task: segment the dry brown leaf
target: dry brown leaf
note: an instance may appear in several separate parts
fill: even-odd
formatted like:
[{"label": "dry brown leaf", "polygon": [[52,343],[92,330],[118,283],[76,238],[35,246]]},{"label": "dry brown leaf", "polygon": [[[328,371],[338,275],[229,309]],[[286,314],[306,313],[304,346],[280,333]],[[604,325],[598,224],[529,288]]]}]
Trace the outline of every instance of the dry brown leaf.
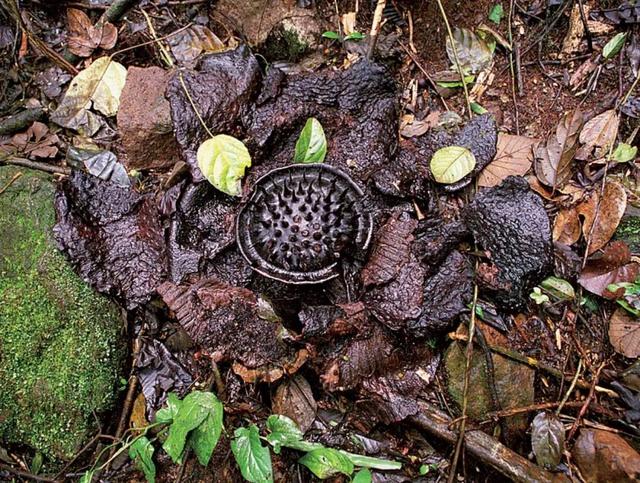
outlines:
[{"label": "dry brown leaf", "polygon": [[309,429],[316,418],[317,406],[310,384],[303,376],[297,374],[281,383],[278,387],[272,401],[272,413],[279,414],[287,416],[296,422],[303,433]]},{"label": "dry brown leaf", "polygon": [[609,324],[609,338],[612,345],[617,352],[629,358],[636,358],[640,356],[640,319],[634,317],[622,308],[618,308],[612,315]]},{"label": "dry brown leaf", "polygon": [[527,173],[531,167],[533,160],[533,154],[532,147],[540,140],[532,138],[499,133],[497,145],[497,152],[493,161],[485,167],[478,177],[478,186],[489,187],[498,185],[507,177],[512,175],[521,176]]},{"label": "dry brown leaf", "polygon": [[581,16],[581,6],[575,3],[572,10],[569,21],[569,28],[563,41],[561,55],[568,56],[580,50],[580,46],[585,32]]},{"label": "dry brown leaf", "polygon": [[587,160],[593,151],[594,159],[599,159],[606,156],[611,146],[616,140],[619,124],[619,115],[615,109],[610,109],[591,119],[584,126],[579,136],[579,140],[583,145],[576,153],[576,158],[580,160]]},{"label": "dry brown leaf", "polygon": [[588,59],[581,65],[576,69],[570,78],[569,84],[571,88],[574,92],[579,88],[590,75],[599,65],[596,59]]},{"label": "dry brown leaf", "polygon": [[418,137],[424,134],[429,130],[437,125],[441,112],[439,111],[433,111],[427,115],[425,119],[417,121],[413,115],[403,116],[400,129],[400,135],[406,138]]},{"label": "dry brown leaf", "polygon": [[614,241],[605,248],[603,255],[599,258],[589,261],[583,270],[578,280],[579,284],[590,292],[608,299],[616,299],[620,294],[612,292],[606,289],[610,284],[624,282],[634,282],[640,272],[640,264],[631,261],[631,254],[627,245],[621,241]]},{"label": "dry brown leaf", "polygon": [[173,54],[177,61],[182,62],[190,62],[196,59],[202,53],[212,53],[224,51],[228,48],[211,30],[204,26],[200,25],[195,25],[171,37],[167,40],[171,48]]},{"label": "dry brown leaf", "polygon": [[[592,217],[586,215],[591,213],[591,209],[580,211],[585,217],[583,228],[583,234],[586,240],[589,240],[589,255],[605,246],[614,234],[619,223],[625,211],[627,202],[627,196],[624,187],[618,183],[613,181],[607,181],[601,198],[594,215]],[[587,203],[593,203],[593,199],[598,195],[595,192]]]},{"label": "dry brown leaf", "polygon": [[578,136],[583,124],[583,116],[580,110],[576,109],[565,114],[557,126],[555,133],[551,134],[544,143],[540,143],[535,150],[535,161],[534,165],[536,175],[542,183],[555,189],[564,185],[571,177],[573,173],[573,161],[578,145]]},{"label": "dry brown leaf", "polygon": [[356,12],[349,12],[342,15],[341,20],[344,35],[347,36],[355,32],[356,16]]},{"label": "dry brown leaf", "polygon": [[108,22],[100,21],[94,26],[88,16],[81,10],[70,7],[67,11],[67,18],[70,34],[68,40],[69,51],[80,57],[89,57],[96,48],[100,47],[106,50],[113,48],[117,40],[117,30],[115,26]]},{"label": "dry brown leaf", "polygon": [[0,145],[0,153],[7,154],[14,154],[19,153],[25,157],[32,159],[37,158],[50,158],[55,156],[58,152],[58,147],[59,139],[57,135],[49,133],[49,129],[45,124],[36,121],[24,132],[18,133],[12,136],[9,142]]},{"label": "dry brown leaf", "polygon": [[569,246],[575,243],[579,240],[581,232],[581,227],[578,213],[574,206],[570,208],[564,209],[559,211],[555,219],[553,229],[553,240],[555,241]]}]

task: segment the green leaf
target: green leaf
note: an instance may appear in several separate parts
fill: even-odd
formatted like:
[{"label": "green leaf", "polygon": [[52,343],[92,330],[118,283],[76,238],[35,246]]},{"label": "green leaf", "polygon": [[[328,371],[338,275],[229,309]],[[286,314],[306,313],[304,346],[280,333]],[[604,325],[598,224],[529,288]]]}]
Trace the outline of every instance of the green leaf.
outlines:
[{"label": "green leaf", "polygon": [[334,31],[325,31],[322,35],[322,37],[334,40],[339,40],[340,37],[338,33]]},{"label": "green leaf", "polygon": [[[456,52],[460,66],[465,74],[473,73],[477,73],[485,69],[491,64],[493,56],[493,52],[486,42],[473,32],[465,28],[458,28],[456,27],[453,32],[453,40],[454,44],[452,45],[449,36],[446,40],[446,49],[448,57],[452,65],[456,66]],[[455,54],[454,52],[453,45],[455,45]]]},{"label": "green leaf", "polygon": [[148,483],[155,483],[156,468],[152,458],[154,452],[154,448],[150,441],[144,436],[143,436],[136,439],[130,447],[129,450],[129,456],[135,463],[138,469],[140,469],[144,474]]},{"label": "green leaf", "polygon": [[298,461],[305,466],[315,475],[322,480],[341,473],[347,475],[351,475],[354,470],[354,465],[346,456],[337,450],[330,448],[322,448],[311,451],[301,458]]},{"label": "green leaf", "polygon": [[541,282],[540,286],[557,299],[562,300],[571,300],[575,298],[575,292],[573,286],[567,281],[563,279],[551,276]]},{"label": "green leaf", "polygon": [[223,426],[223,405],[213,393],[209,392],[201,392],[198,397],[198,403],[201,407],[206,408],[208,414],[202,423],[193,430],[189,436],[188,444],[193,450],[199,462],[202,466],[207,466],[214,450],[219,440]]},{"label": "green leaf", "polygon": [[197,163],[203,174],[212,185],[219,190],[232,196],[239,196],[241,192],[241,182],[246,168],[251,166],[251,157],[246,147],[240,140],[228,135],[221,134],[212,137],[201,144],[197,152]]},{"label": "green leaf", "polygon": [[607,43],[603,49],[602,54],[605,59],[610,59],[620,52],[626,40],[627,34],[621,32],[616,35]]},{"label": "green leaf", "polygon": [[30,468],[31,472],[36,475],[39,474],[43,464],[43,454],[39,451],[37,451],[31,463]]},{"label": "green leaf", "polygon": [[166,402],[166,406],[157,411],[155,417],[155,423],[171,423],[174,419],[177,413],[182,402],[175,393],[169,393]]},{"label": "green leaf", "polygon": [[479,104],[475,102],[471,102],[470,105],[472,111],[477,114],[480,115],[488,112],[489,111]]},{"label": "green leaf", "polygon": [[234,433],[235,437],[231,442],[231,448],[237,463],[245,480],[254,483],[273,482],[271,458],[270,452],[268,447],[262,446],[257,426],[253,424],[246,428],[237,428]]},{"label": "green leaf", "polygon": [[363,468],[355,474],[354,479],[353,477],[352,483],[372,483],[372,475],[369,469]]},{"label": "green leaf", "polygon": [[402,468],[402,463],[390,460],[383,459],[360,455],[344,451],[345,450],[337,450],[343,455],[349,459],[354,466],[359,467],[377,469],[385,471],[390,470],[398,470]]},{"label": "green leaf", "polygon": [[460,180],[473,171],[476,164],[475,157],[472,152],[463,147],[457,146],[450,146],[438,150],[434,154],[430,162],[430,168],[435,180],[440,183],[447,184],[451,184]]},{"label": "green leaf", "polygon": [[303,440],[303,434],[294,421],[288,417],[283,415],[271,415],[267,420],[267,429],[271,432],[267,437],[267,441],[272,445],[275,453],[279,454],[282,446],[297,450],[306,452],[324,447],[320,444],[307,442]]},{"label": "green leaf", "polygon": [[625,143],[619,143],[612,154],[611,159],[617,162],[628,162],[634,160],[637,154],[638,148]]},{"label": "green leaf", "polygon": [[176,463],[180,462],[185,447],[188,434],[202,423],[209,416],[209,411],[207,407],[201,404],[201,398],[202,392],[194,391],[186,396],[179,407],[178,411],[169,428],[169,434],[163,445],[165,451],[172,459]]},{"label": "green leaf", "polygon": [[349,40],[353,40],[357,41],[361,40],[365,38],[365,34],[355,31],[350,34],[346,35],[344,39],[345,41]]},{"label": "green leaf", "polygon": [[295,145],[295,150],[294,161],[300,163],[316,163],[324,161],[327,151],[327,143],[322,125],[316,118],[309,118],[306,123]]},{"label": "green leaf", "polygon": [[489,14],[488,19],[497,25],[499,25],[504,15],[504,10],[501,4],[497,4],[492,7],[492,8]]},{"label": "green leaf", "polygon": [[540,287],[534,287],[532,292],[530,294],[530,298],[534,300],[535,301],[537,305],[542,305],[541,304],[549,301],[549,297],[545,294],[542,293]]},{"label": "green leaf", "polygon": [[95,470],[90,470],[86,472],[85,472],[81,478],[80,477],[79,483],[91,483],[95,472]]},{"label": "green leaf", "polygon": [[[448,88],[452,88],[463,87],[463,82],[460,80],[444,81],[436,81],[436,84],[441,87]],[[475,79],[475,75],[464,75],[464,83],[468,85],[472,83]],[[457,76],[458,80],[461,77]]]}]

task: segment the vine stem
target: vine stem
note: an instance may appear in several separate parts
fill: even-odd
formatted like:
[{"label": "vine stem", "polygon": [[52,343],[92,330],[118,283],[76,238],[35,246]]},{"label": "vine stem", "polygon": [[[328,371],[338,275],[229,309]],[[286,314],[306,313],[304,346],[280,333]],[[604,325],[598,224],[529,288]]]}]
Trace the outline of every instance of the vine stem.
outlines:
[{"label": "vine stem", "polygon": [[441,0],[437,0],[438,5],[445,24],[452,49],[457,70],[461,80],[464,92],[469,118],[471,119],[473,115],[472,113],[470,99],[467,87],[465,80],[465,76],[459,61],[459,59],[452,31],[446,13],[442,4]]},{"label": "vine stem", "polygon": [[181,85],[199,121],[207,133],[210,137],[214,137],[214,136],[209,129],[198,111],[185,83],[183,77],[182,72],[179,72],[179,77]]}]

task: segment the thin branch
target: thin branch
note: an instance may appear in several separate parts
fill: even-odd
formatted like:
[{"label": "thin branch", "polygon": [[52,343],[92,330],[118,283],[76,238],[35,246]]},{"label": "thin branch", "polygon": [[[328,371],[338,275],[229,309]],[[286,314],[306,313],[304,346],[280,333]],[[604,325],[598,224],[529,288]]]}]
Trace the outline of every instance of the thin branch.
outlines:
[{"label": "thin branch", "polygon": [[370,41],[368,50],[367,55],[367,60],[371,60],[373,57],[382,22],[383,18],[383,12],[386,5],[386,0],[377,0],[376,9],[375,7],[374,16],[370,33]]}]

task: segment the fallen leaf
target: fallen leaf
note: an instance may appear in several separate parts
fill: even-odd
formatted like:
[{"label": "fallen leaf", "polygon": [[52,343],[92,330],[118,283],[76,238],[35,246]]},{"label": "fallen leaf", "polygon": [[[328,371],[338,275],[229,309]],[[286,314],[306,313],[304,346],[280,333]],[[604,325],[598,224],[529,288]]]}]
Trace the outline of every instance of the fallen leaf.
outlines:
[{"label": "fallen leaf", "polygon": [[626,357],[634,359],[640,356],[640,319],[634,317],[622,308],[618,308],[612,315],[609,324],[609,329],[608,333],[610,342],[616,351]]},{"label": "fallen leaf", "polygon": [[560,210],[556,216],[553,227],[553,240],[555,241],[569,246],[575,243],[579,240],[581,233],[581,226],[578,213],[575,207]]},{"label": "fallen leaf", "polygon": [[64,127],[77,130],[82,129],[91,134],[99,127],[97,116],[88,109],[92,107],[109,117],[113,116],[118,112],[120,95],[124,86],[127,72],[125,67],[105,56],[96,60],[87,68],[74,77],[61,103],[51,116],[52,121]]},{"label": "fallen leaf", "polygon": [[450,146],[440,149],[434,153],[430,163],[430,168],[436,182],[444,184],[451,184],[460,180],[473,171],[476,164],[476,159],[472,152],[465,148],[460,146]]},{"label": "fallen leaf", "polygon": [[563,40],[562,46],[561,55],[568,56],[580,50],[580,48],[584,34],[584,24],[582,20],[581,11],[582,6],[575,3],[570,14],[568,31]]},{"label": "fallen leaf", "polygon": [[400,131],[400,135],[406,138],[418,137],[424,134],[429,130],[437,125],[438,119],[441,113],[440,111],[433,111],[428,114],[424,120],[416,120],[415,117],[408,118],[401,123]]},{"label": "fallen leaf", "polygon": [[527,173],[531,167],[533,160],[533,152],[532,148],[539,140],[532,138],[499,133],[497,147],[497,152],[493,161],[485,167],[478,177],[478,185],[484,187],[490,187],[498,185],[507,177],[512,175],[521,176]]},{"label": "fallen leaf", "polygon": [[609,431],[582,428],[572,451],[573,456],[581,474],[587,483],[608,482],[629,482],[636,481],[640,472],[640,455],[620,436]]},{"label": "fallen leaf", "polygon": [[190,62],[194,60],[202,53],[213,53],[227,50],[227,46],[209,29],[205,26],[199,25],[195,25],[171,37],[167,40],[171,48],[171,51],[178,62]]},{"label": "fallen leaf", "polygon": [[578,90],[578,89],[591,74],[599,66],[598,62],[593,58],[588,59],[574,71],[569,81],[569,85],[574,92]]},{"label": "fallen leaf", "polygon": [[[491,64],[493,54],[488,45],[473,32],[465,28],[461,28],[455,27],[453,33],[453,38],[458,60],[462,69],[466,73],[476,73],[483,70]],[[450,39],[446,39],[446,49],[447,55],[452,65],[457,65],[456,58]]]},{"label": "fallen leaf", "polygon": [[560,464],[564,450],[565,434],[564,426],[557,416],[552,413],[546,412],[542,412],[537,415],[532,422],[531,445],[538,464],[548,469],[554,469]]},{"label": "fallen leaf", "polygon": [[349,12],[341,15],[341,21],[344,35],[347,36],[355,32],[356,16],[356,12]]},{"label": "fallen leaf", "polygon": [[89,57],[97,47],[107,50],[113,48],[117,40],[117,30],[113,24],[104,21],[100,21],[94,26],[89,18],[83,11],[70,7],[67,11],[67,20],[69,28],[68,48],[70,52],[80,57]]},{"label": "fallen leaf", "polygon": [[606,289],[610,284],[624,282],[634,282],[640,273],[640,264],[631,261],[631,254],[627,245],[621,241],[614,241],[607,246],[600,258],[589,260],[578,279],[578,283],[584,288],[590,292],[608,299],[617,299],[617,295]]},{"label": "fallen leaf", "polygon": [[297,423],[303,433],[307,431],[311,426],[316,417],[317,407],[310,384],[302,375],[297,374],[279,385],[274,396],[272,404],[272,410],[273,414],[278,414],[287,416]]},{"label": "fallen leaf", "polygon": [[616,110],[610,109],[591,119],[584,126],[579,136],[579,140],[583,145],[576,153],[576,159],[585,160],[593,153],[595,159],[599,159],[605,157],[616,139],[620,120]]},{"label": "fallen leaf", "polygon": [[0,153],[9,155],[20,154],[25,157],[30,159],[39,158],[53,158],[58,152],[58,147],[56,146],[59,142],[58,136],[54,134],[50,134],[47,126],[40,122],[36,121],[24,132],[18,133],[11,137],[9,141],[0,145]]},{"label": "fallen leaf", "polygon": [[602,53],[603,57],[608,60],[612,58],[619,53],[623,46],[626,40],[627,33],[622,32],[618,32],[604,47]]},{"label": "fallen leaf", "polygon": [[535,161],[534,165],[536,175],[542,183],[555,189],[565,184],[571,177],[573,173],[572,167],[575,154],[578,148],[578,136],[583,124],[583,115],[578,109],[565,114],[557,126],[555,133],[551,134],[545,142],[540,144],[535,150]]},{"label": "fallen leaf", "polygon": [[606,181],[603,194],[598,205],[597,210],[592,220],[586,218],[583,227],[583,234],[586,240],[590,240],[588,253],[589,255],[602,248],[611,238],[614,234],[618,225],[624,214],[627,203],[627,196],[624,187],[618,183],[613,181]]},{"label": "fallen leaf", "polygon": [[640,97],[630,97],[621,107],[621,112],[630,117],[635,118],[640,118]]},{"label": "fallen leaf", "polygon": [[228,135],[221,134],[212,137],[201,144],[197,152],[198,166],[209,182],[217,189],[231,196],[239,196],[241,192],[241,181],[244,176],[246,168],[251,166],[251,157],[245,145],[240,140]]}]

